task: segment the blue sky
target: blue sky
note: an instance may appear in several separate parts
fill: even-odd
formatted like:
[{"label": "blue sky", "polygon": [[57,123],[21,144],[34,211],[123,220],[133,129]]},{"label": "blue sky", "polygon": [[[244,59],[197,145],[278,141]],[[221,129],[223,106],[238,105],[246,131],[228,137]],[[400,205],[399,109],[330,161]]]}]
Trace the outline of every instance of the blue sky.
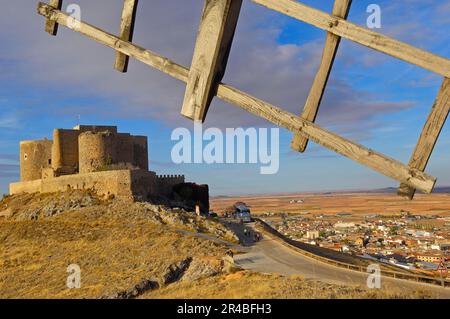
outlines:
[{"label": "blue sky", "polygon": [[[181,83],[138,62],[131,61],[128,74],[123,75],[113,70],[114,52],[63,28],[55,39],[43,32],[43,18],[35,13],[36,1],[22,0],[5,2],[1,13],[0,46],[0,193],[7,193],[9,183],[19,179],[19,140],[50,138],[54,127],[68,128],[78,124],[116,124],[120,131],[149,136],[150,169],[162,174],[185,174],[188,180],[209,184],[213,195],[241,194],[374,188],[397,186],[396,182],[314,144],[303,154],[294,153],[289,146],[292,133],[280,129],[280,170],[276,175],[259,175],[259,165],[239,165],[173,164],[170,155],[174,143],[169,138],[175,127],[193,128],[192,123],[179,115],[185,87]],[[427,71],[343,39],[317,121],[322,126],[407,163],[443,79]],[[244,0],[244,4],[224,81],[297,114],[305,101],[319,63],[326,32]],[[373,2],[382,8],[382,28],[380,32],[446,57],[450,57],[450,1],[411,0],[387,1],[354,0],[348,20],[365,26],[367,6]],[[186,65],[190,63],[203,0],[154,0],[141,2],[136,25],[135,42]],[[69,1],[81,5],[82,19],[113,33],[117,32],[121,9],[120,1],[100,0]],[[272,127],[268,123],[224,102],[214,100],[205,125],[209,127]],[[427,171],[438,178],[438,186],[450,185],[450,128],[446,124],[430,161]],[[305,1],[308,5],[331,12],[333,0]]]}]

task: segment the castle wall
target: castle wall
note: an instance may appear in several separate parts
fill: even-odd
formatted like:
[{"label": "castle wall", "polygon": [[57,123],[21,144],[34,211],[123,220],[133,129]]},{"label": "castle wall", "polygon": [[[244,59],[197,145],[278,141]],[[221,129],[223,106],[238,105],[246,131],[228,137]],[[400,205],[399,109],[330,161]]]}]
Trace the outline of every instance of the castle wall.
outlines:
[{"label": "castle wall", "polygon": [[74,127],[74,130],[78,130],[81,133],[89,131],[96,132],[103,132],[108,131],[112,133],[117,134],[117,127],[115,126],[107,126],[101,125],[103,126],[89,125],[78,125]]},{"label": "castle wall", "polygon": [[79,145],[79,174],[87,173],[107,169],[109,165],[116,164],[118,156],[117,149],[117,135],[110,132],[100,132],[96,133],[88,131],[80,134],[78,141]]},{"label": "castle wall", "polygon": [[56,174],[53,168],[51,167],[46,167],[48,168],[43,168],[42,171],[41,178],[44,179],[52,178],[56,177]]},{"label": "castle wall", "polygon": [[204,185],[200,185],[193,183],[183,183],[176,185],[173,189],[173,199],[182,200],[186,203],[192,205],[192,209],[195,209],[195,205],[199,205],[202,213],[208,213],[210,208],[209,203],[209,186],[205,184]]},{"label": "castle wall", "polygon": [[134,140],[132,136],[130,134],[126,133],[120,133],[116,135],[116,145],[117,159],[117,163],[128,163],[134,166],[134,153]]},{"label": "castle wall", "polygon": [[140,199],[147,199],[151,197],[159,194],[159,191],[157,181],[156,173],[151,171],[143,170],[131,170],[131,190],[135,197],[140,197]]},{"label": "castle wall", "polygon": [[79,156],[78,139],[80,132],[76,130],[60,129],[55,129],[53,135],[53,140],[54,140],[52,152],[52,168],[60,174],[72,174],[78,172],[78,158]]},{"label": "castle wall", "polygon": [[10,184],[10,194],[31,193],[39,192],[44,193],[63,192],[69,189],[90,190],[97,192],[100,196],[113,195],[121,198],[125,198],[129,199],[138,198],[146,199],[150,196],[156,195],[157,190],[156,173],[142,170],[116,170],[114,171],[106,171],[62,176],[55,178],[44,179],[33,181],[14,183]]},{"label": "castle wall", "polygon": [[12,195],[24,193],[32,193],[41,192],[42,179],[37,179],[39,180],[25,181],[13,183],[10,183],[9,188],[9,194]]},{"label": "castle wall", "polygon": [[133,140],[133,145],[134,149],[133,154],[133,165],[142,169],[147,170],[149,169],[148,148],[148,141],[146,136],[132,136]]},{"label": "castle wall", "polygon": [[20,143],[20,171],[21,181],[31,181],[36,180],[41,178],[42,174],[42,169],[46,168],[51,166],[52,158],[52,146],[53,142],[50,140],[40,140],[36,141],[24,141]]},{"label": "castle wall", "polygon": [[158,193],[164,196],[170,196],[175,185],[186,182],[185,181],[185,176],[183,175],[158,175],[157,178]]}]

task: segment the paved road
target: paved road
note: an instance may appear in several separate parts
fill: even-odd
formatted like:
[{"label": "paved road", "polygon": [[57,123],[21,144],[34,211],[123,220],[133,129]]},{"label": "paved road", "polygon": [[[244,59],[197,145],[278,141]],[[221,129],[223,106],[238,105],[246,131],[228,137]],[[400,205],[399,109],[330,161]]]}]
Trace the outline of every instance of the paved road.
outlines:
[{"label": "paved road", "polygon": [[[368,275],[360,272],[344,269],[323,263],[305,256],[291,249],[274,240],[266,234],[263,239],[255,244],[250,237],[241,236],[243,247],[243,253],[235,255],[235,260],[237,264],[243,268],[264,273],[276,273],[284,275],[300,275],[308,279],[314,279],[329,283],[362,286],[366,287]],[[395,290],[428,291],[438,298],[450,298],[450,288],[445,288],[434,285],[419,283],[387,277],[381,277],[381,284],[382,288]]]}]

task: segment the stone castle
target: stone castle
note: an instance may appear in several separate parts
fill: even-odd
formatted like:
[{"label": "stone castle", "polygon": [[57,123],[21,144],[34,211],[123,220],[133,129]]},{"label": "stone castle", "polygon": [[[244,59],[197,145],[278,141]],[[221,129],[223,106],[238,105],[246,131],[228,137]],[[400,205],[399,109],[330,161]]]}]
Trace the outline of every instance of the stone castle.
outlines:
[{"label": "stone castle", "polygon": [[115,196],[125,198],[146,200],[160,196],[169,198],[173,196],[175,186],[179,189],[184,185],[189,185],[190,191],[186,192],[186,186],[182,193],[188,193],[189,199],[196,201],[196,197],[202,198],[204,209],[208,209],[209,205],[208,187],[185,183],[185,175],[158,175],[154,172],[149,170],[147,136],[134,136],[128,133],[119,133],[116,126],[92,126],[80,125],[70,129],[55,129],[53,133],[53,140],[21,141],[20,146],[20,182],[10,184],[10,194],[29,193],[41,192],[46,193],[78,189],[93,190],[102,196]]}]

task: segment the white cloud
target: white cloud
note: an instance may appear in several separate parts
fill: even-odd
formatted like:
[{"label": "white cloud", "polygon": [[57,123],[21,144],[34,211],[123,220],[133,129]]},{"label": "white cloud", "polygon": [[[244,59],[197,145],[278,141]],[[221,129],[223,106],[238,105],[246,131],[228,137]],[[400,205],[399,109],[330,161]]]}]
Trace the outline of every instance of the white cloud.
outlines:
[{"label": "white cloud", "polygon": [[0,129],[16,129],[20,127],[20,122],[18,118],[14,114],[10,114],[6,113],[7,114],[0,114]]}]

